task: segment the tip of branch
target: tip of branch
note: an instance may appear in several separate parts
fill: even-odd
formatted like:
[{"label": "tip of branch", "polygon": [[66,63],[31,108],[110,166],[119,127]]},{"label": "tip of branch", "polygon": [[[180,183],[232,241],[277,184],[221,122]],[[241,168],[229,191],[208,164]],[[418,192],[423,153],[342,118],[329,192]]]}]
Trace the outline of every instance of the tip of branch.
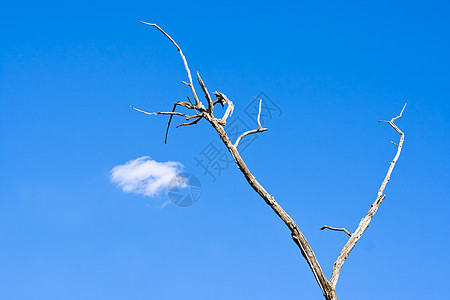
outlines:
[{"label": "tip of branch", "polygon": [[157,24],[145,22],[143,21],[139,21],[140,23],[152,26],[155,26]]},{"label": "tip of branch", "polygon": [[401,117],[403,113],[403,112],[405,109],[407,105],[407,103],[405,103],[403,108],[400,114]]},{"label": "tip of branch", "polygon": [[205,85],[201,77],[200,76],[199,71],[197,71],[197,78],[199,83],[202,87],[203,89]]}]

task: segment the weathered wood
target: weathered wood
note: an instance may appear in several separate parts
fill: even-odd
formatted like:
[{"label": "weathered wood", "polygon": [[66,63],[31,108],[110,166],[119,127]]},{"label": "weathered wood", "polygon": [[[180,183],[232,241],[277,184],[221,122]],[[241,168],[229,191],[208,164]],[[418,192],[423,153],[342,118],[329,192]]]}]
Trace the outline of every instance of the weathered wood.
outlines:
[{"label": "weathered wood", "polygon": [[[198,98],[193,84],[191,75],[186,58],[183,54],[181,49],[173,39],[156,24],[141,22],[141,23],[153,26],[159,30],[175,45],[183,60],[188,77],[189,83],[181,81],[185,84],[190,87],[196,103],[176,102],[172,112],[155,112],[151,113],[132,107],[136,110],[149,115],[160,115],[181,116],[188,120],[193,119],[195,120],[177,126],[182,126],[193,125],[202,119],[207,120],[217,132],[221,140],[232,156],[236,164],[249,184],[261,197],[266,203],[285,224],[291,232],[291,237],[300,250],[312,272],[326,300],[337,300],[335,289],[339,277],[340,271],[345,261],[357,242],[369,225],[374,215],[382,202],[386,197],[383,193],[392,173],[401,152],[404,140],[404,133],[393,122],[401,117],[406,106],[406,103],[400,114],[389,121],[379,121],[389,123],[400,135],[400,140],[398,144],[391,142],[398,147],[396,154],[390,165],[387,174],[382,183],[375,201],[371,206],[367,214],[361,221],[354,233],[349,232],[346,228],[338,228],[325,225],[320,229],[328,229],[338,231],[342,231],[349,235],[349,239],[343,248],[334,264],[331,280],[327,280],[315,255],[307,240],[295,222],[276,201],[272,194],[268,193],[251,172],[242,158],[238,150],[239,142],[248,135],[268,130],[260,125],[261,104],[262,100],[260,98],[259,108],[257,119],[258,128],[245,132],[239,136],[233,145],[224,128],[226,126],[227,120],[232,115],[234,108],[233,102],[226,97],[223,93],[217,92],[212,93],[216,96],[217,100],[213,102],[205,85],[198,72],[197,79],[204,93],[208,103],[207,109]],[[213,110],[215,104],[228,105],[222,118],[218,118],[214,117]],[[180,113],[175,111],[176,105],[185,107],[189,110],[193,110],[196,114],[190,115]],[[170,125],[170,118],[168,125]]]}]

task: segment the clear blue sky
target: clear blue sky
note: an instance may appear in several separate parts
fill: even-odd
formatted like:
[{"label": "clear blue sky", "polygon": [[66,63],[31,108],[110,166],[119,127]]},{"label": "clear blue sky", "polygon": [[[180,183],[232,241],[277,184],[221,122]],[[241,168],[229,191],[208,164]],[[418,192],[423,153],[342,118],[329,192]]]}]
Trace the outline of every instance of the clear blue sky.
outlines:
[{"label": "clear blue sky", "polygon": [[[146,1],[76,1],[10,2],[1,9],[0,78],[0,299],[322,299],[319,287],[284,225],[249,186],[233,165],[213,183],[196,164],[194,159],[211,140],[221,146],[213,129],[202,121],[195,127],[171,129],[167,146],[163,142],[167,117],[148,117],[129,108],[129,104],[148,110],[171,110],[174,100],[184,100],[190,91],[177,81],[186,80],[183,65],[173,45],[153,28],[137,23],[142,20],[158,23],[177,40],[188,58],[192,71],[199,70],[210,91],[220,90],[235,102],[235,117],[245,118],[244,107],[263,90],[284,112],[264,125],[270,127],[242,154],[250,169],[300,226],[314,250],[327,276],[347,237],[343,233],[318,230],[324,224],[354,230],[373,202],[396,148],[389,141],[399,139],[390,126],[376,122],[395,116],[408,101],[403,118],[396,123],[406,134],[404,149],[386,191],[387,197],[373,221],[343,267],[337,290],[340,299],[445,299],[449,261],[450,98],[450,5],[448,1],[317,1],[313,4],[300,1],[221,1]],[[193,207],[159,206],[167,197],[164,192],[152,197],[124,192],[110,180],[110,170],[115,166],[146,155],[159,162],[176,161],[202,181],[203,196]]]}]

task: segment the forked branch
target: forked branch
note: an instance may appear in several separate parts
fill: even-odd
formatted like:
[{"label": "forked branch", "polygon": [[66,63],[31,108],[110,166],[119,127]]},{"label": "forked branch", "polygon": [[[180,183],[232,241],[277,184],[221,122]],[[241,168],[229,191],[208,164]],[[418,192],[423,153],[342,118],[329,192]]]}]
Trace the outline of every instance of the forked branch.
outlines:
[{"label": "forked branch", "polygon": [[262,99],[259,99],[259,108],[258,112],[257,119],[258,128],[256,129],[250,130],[244,133],[238,137],[234,145],[234,147],[236,147],[237,148],[241,139],[248,135],[253,134],[260,132],[267,131],[268,129],[262,127],[260,121],[261,107],[262,103]]},{"label": "forked branch", "polygon": [[[389,123],[400,135],[400,140],[398,144],[392,143],[397,146],[397,152],[379,189],[377,197],[366,216],[361,221],[354,233],[350,232],[344,228],[337,228],[324,225],[321,229],[327,229],[345,232],[350,237],[335,262],[330,281],[325,277],[318,261],[306,238],[294,221],[256,179],[243,160],[237,148],[241,140],[248,135],[268,130],[262,127],[260,121],[262,101],[260,98],[257,118],[258,128],[253,130],[248,131],[239,136],[234,144],[230,140],[224,128],[228,118],[232,115],[234,108],[233,102],[228,99],[225,95],[219,92],[212,93],[216,96],[216,101],[213,102],[203,81],[197,72],[197,78],[208,102],[208,108],[206,109],[197,97],[188,65],[181,49],[171,37],[155,24],[148,23],[140,21],[141,23],[156,27],[160,31],[176,46],[183,60],[187,74],[190,82],[182,82],[190,87],[196,103],[179,102],[175,103],[174,108],[172,112],[155,112],[151,113],[132,107],[134,109],[140,112],[150,115],[170,115],[170,117],[176,115],[184,117],[189,122],[178,125],[177,127],[183,126],[194,125],[203,118],[207,120],[217,132],[220,138],[231,154],[240,170],[251,187],[257,192],[289,229],[293,240],[299,248],[314,275],[317,282],[327,300],[337,300],[335,290],[341,268],[354,246],[368,226],[382,201],[385,199],[384,190],[389,180],[395,165],[400,155],[404,139],[404,134],[393,122],[401,117],[405,108],[404,106],[400,114],[389,121],[379,121]],[[214,104],[228,105],[222,118],[215,118],[213,115]],[[175,111],[176,106],[182,106],[195,112],[194,116],[181,113]],[[171,118],[167,124],[170,125]]]},{"label": "forked branch", "polygon": [[[265,201],[281,219],[291,231],[291,235],[295,243],[297,244],[311,269],[324,295],[329,299],[335,299],[335,294],[324,275],[322,270],[311,248],[306,239],[296,224],[292,219],[281,207],[269,193],[262,187],[248,168],[241,157],[236,147],[241,139],[249,134],[268,130],[260,125],[261,101],[260,102],[258,116],[258,128],[242,135],[238,139],[236,146],[232,143],[224,129],[228,118],[232,115],[234,108],[233,103],[224,94],[217,92],[212,93],[216,96],[217,101],[213,102],[208,97],[209,95],[203,80],[198,75],[198,80],[203,90],[208,101],[208,109],[204,109],[204,107],[198,99],[193,86],[189,68],[186,60],[180,48],[171,37],[155,24],[143,22],[142,23],[156,27],[167,37],[168,37],[177,48],[181,55],[189,78],[189,83],[183,83],[190,86],[196,102],[196,104],[193,109],[198,109],[199,114],[192,116],[188,116],[184,114],[175,112],[162,112],[150,113],[135,109],[147,114],[154,115],[160,114],[179,115],[187,118],[185,119],[198,117],[205,118],[214,128],[218,133],[221,139],[232,155],[236,163],[250,185]],[[227,108],[222,118],[218,119],[213,116],[213,106],[218,103],[222,105],[226,104]],[[190,125],[196,123],[198,119],[182,125]]]},{"label": "forked branch", "polygon": [[401,152],[404,140],[404,134],[396,125],[394,121],[402,117],[403,112],[406,106],[406,103],[399,115],[393,118],[389,121],[379,121],[381,122],[385,122],[391,125],[397,132],[400,136],[399,142],[397,146],[397,151],[394,158],[391,162],[386,175],[380,187],[375,201],[374,201],[365,217],[361,220],[357,228],[344,246],[337,259],[334,265],[330,281],[331,286],[335,288],[339,277],[340,271],[345,261],[352,250],[362,235],[369,225],[374,215],[377,211],[380,205],[385,198],[386,197],[383,193],[389,180]]}]

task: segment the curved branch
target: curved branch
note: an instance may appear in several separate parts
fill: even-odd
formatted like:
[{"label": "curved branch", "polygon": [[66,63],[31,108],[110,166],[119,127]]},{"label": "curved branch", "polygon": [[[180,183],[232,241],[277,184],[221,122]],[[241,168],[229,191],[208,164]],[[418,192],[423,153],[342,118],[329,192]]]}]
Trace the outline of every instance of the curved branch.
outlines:
[{"label": "curved branch", "polygon": [[393,118],[389,121],[379,121],[388,123],[399,133],[400,137],[398,145],[396,154],[394,158],[391,162],[386,175],[378,191],[377,197],[375,201],[371,206],[367,214],[360,222],[357,228],[344,246],[337,259],[334,264],[332,273],[330,281],[331,286],[335,288],[339,277],[340,271],[345,261],[352,250],[362,235],[369,225],[374,215],[377,211],[380,205],[385,198],[386,197],[383,193],[392,173],[396,163],[401,153],[402,147],[404,140],[404,134],[394,123],[394,121],[402,117],[402,114],[407,104],[405,104],[401,112],[398,116]]},{"label": "curved branch", "polygon": [[152,115],[176,115],[185,117],[186,120],[189,120],[194,118],[203,117],[201,114],[194,115],[192,116],[185,114],[173,111],[169,112],[147,112],[131,106],[131,108],[137,111],[141,112],[145,114]]},{"label": "curved branch", "polygon": [[241,140],[243,138],[248,135],[253,134],[260,132],[266,131],[269,129],[261,127],[260,119],[261,109],[262,99],[258,99],[260,100],[259,105],[259,109],[257,117],[258,128],[256,129],[250,130],[244,133],[238,137],[234,145],[234,147],[236,147],[237,148],[239,143]]},{"label": "curved branch", "polygon": [[[168,133],[169,131],[170,126],[173,116],[174,115],[170,115],[167,126],[166,130],[164,143],[167,144]],[[177,104],[176,102],[173,107],[172,112],[174,112],[176,108]]]},{"label": "curved branch", "polygon": [[200,102],[197,96],[193,82],[190,70],[186,59],[183,53],[181,48],[178,45],[172,38],[172,37],[168,35],[165,31],[156,24],[152,23],[148,23],[143,21],[140,21],[140,23],[151,26],[155,27],[167,37],[176,47],[183,61],[187,74],[189,81],[188,85],[190,86],[192,94],[193,94],[195,101],[196,105],[200,108],[204,108],[203,104]]}]

